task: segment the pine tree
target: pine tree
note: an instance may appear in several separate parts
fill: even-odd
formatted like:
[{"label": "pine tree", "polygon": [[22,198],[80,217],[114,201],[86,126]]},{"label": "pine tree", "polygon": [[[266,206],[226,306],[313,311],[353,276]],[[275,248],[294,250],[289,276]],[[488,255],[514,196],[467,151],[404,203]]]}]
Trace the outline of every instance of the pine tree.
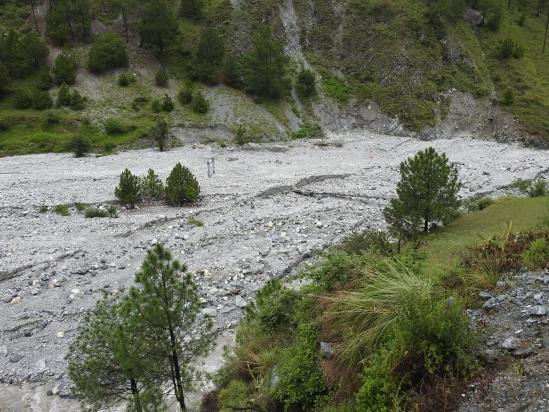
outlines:
[{"label": "pine tree", "polygon": [[201,10],[202,4],[202,0],[181,0],[179,11],[180,16],[188,18],[198,19],[202,14]]},{"label": "pine tree", "polygon": [[53,42],[59,45],[63,45],[70,41],[87,41],[91,33],[91,22],[92,20],[89,0],[57,0],[54,2],[50,2],[50,7],[47,12],[45,17],[46,23],[46,34]]},{"label": "pine tree", "polygon": [[183,166],[179,163],[172,169],[166,183],[166,198],[169,204],[180,206],[186,203],[196,201],[200,193],[200,188],[198,182],[189,169]]},{"label": "pine tree", "polygon": [[78,66],[76,58],[70,52],[64,51],[58,55],[55,61],[52,73],[57,84],[65,83],[70,85],[75,83]]},{"label": "pine tree", "polygon": [[128,66],[128,57],[126,49],[126,46],[122,37],[116,33],[105,33],[97,36],[89,52],[88,59],[88,67],[93,72],[100,73],[110,69]]},{"label": "pine tree", "polygon": [[57,100],[56,105],[59,107],[63,107],[70,106],[71,102],[71,91],[69,87],[66,83],[63,83],[60,87],[58,91]]},{"label": "pine tree", "polygon": [[167,143],[169,139],[169,130],[167,122],[164,120],[158,120],[155,128],[153,134],[154,140],[155,140],[160,151],[164,151]]},{"label": "pine tree", "polygon": [[153,169],[149,169],[147,174],[141,181],[141,189],[142,197],[146,200],[150,201],[155,200],[161,200],[164,196],[165,191],[163,183]]},{"label": "pine tree", "polygon": [[242,75],[238,60],[232,53],[227,53],[224,60],[223,65],[223,82],[229,86],[237,89],[242,87]]},{"label": "pine tree", "polygon": [[8,70],[6,66],[1,62],[0,63],[0,97],[4,91],[5,92],[8,86],[10,80]]},{"label": "pine tree", "polygon": [[74,156],[78,158],[83,157],[89,152],[91,145],[89,139],[85,136],[79,133],[72,138],[70,142],[70,148],[74,155]]},{"label": "pine tree", "polygon": [[202,31],[197,51],[196,53],[193,71],[196,78],[206,83],[216,83],[218,80],[225,52],[223,40],[215,29],[209,26]]},{"label": "pine tree", "polygon": [[[423,232],[428,233],[430,222],[440,220],[446,223],[454,218],[460,203],[456,195],[461,187],[456,166],[450,163],[445,154],[439,155],[433,147],[417,153],[414,157],[400,163],[400,169],[401,179],[397,186],[397,192],[398,198],[392,200],[390,206],[384,210],[386,215],[394,226],[392,230],[399,231],[398,226],[408,227],[416,225],[419,221],[423,223]],[[398,222],[399,218],[408,220],[406,222]]]},{"label": "pine tree", "polygon": [[281,41],[273,39],[271,31],[269,27],[265,26],[259,32],[254,41],[254,47],[252,53],[248,55],[247,60],[245,77],[248,90],[252,93],[262,97],[277,98],[284,94],[288,88],[288,84],[286,78],[286,67],[287,59],[284,53]]},{"label": "pine tree", "polygon": [[310,97],[316,93],[316,80],[314,74],[311,70],[306,69],[302,67],[298,75],[296,87],[298,94],[302,97]]},{"label": "pine tree", "polygon": [[131,409],[140,412],[158,406],[161,402],[161,389],[152,372],[156,369],[169,368],[168,364],[162,364],[160,359],[152,360],[149,354],[155,351],[155,342],[147,339],[138,316],[118,298],[106,297],[97,303],[96,308],[85,316],[78,330],[78,336],[71,345],[67,357],[69,374],[74,384],[74,388],[76,396],[94,409],[113,407],[123,401],[130,401]]},{"label": "pine tree", "polygon": [[125,169],[120,176],[119,185],[115,189],[115,195],[119,200],[121,204],[134,208],[136,204],[140,199],[140,180],[138,176],[133,175],[129,169]]},{"label": "pine tree", "polygon": [[[156,341],[155,352],[150,354],[151,359],[157,359],[160,364],[166,363],[170,366],[159,371],[159,377],[172,383],[174,392],[182,411],[186,411],[185,391],[190,388],[197,376],[197,372],[192,365],[193,361],[207,353],[211,339],[211,322],[198,316],[200,307],[196,285],[186,267],[172,258],[171,254],[159,244],[154,249],[148,252],[140,272],[136,274],[136,282],[139,286],[131,288],[128,299],[128,305],[132,306],[140,315],[140,321],[150,337]],[[198,331],[195,339],[184,339],[192,332]]]},{"label": "pine tree", "polygon": [[177,35],[178,26],[172,11],[166,0],[157,0],[159,1],[146,0],[146,3],[141,12],[138,26],[138,30],[141,40],[141,44],[157,48],[161,54],[164,54],[165,49],[174,41]]},{"label": "pine tree", "polygon": [[193,94],[192,97],[191,108],[194,112],[203,114],[208,112],[209,108],[209,104],[202,92],[200,90],[196,90]]}]

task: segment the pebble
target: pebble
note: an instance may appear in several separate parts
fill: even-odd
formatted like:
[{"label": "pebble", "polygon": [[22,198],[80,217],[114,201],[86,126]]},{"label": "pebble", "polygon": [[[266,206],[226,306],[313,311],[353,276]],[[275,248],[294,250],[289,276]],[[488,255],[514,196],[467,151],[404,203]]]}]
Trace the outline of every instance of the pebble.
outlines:
[{"label": "pebble", "polygon": [[527,314],[531,316],[545,316],[547,313],[546,307],[541,305],[538,305],[527,309]]},{"label": "pebble", "polygon": [[518,348],[520,343],[520,342],[517,338],[513,337],[511,337],[504,340],[501,345],[502,348],[508,350],[514,350]]},{"label": "pebble", "polygon": [[239,308],[243,308],[247,305],[245,300],[239,295],[237,295],[235,299],[235,305]]}]

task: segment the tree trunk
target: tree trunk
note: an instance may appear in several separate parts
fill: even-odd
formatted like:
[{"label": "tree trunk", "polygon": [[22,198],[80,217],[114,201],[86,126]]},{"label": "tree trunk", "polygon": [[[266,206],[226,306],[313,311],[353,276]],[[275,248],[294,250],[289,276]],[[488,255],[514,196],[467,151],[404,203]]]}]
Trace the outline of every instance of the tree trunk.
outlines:
[{"label": "tree trunk", "polygon": [[[178,358],[177,354],[174,349],[172,352],[172,358],[174,365],[175,378],[176,386],[175,390],[176,392],[176,397],[180,405],[181,411],[186,411],[186,407],[185,403],[183,387]],[[172,331],[170,331],[170,336],[173,337]]]},{"label": "tree trunk", "polygon": [[139,392],[137,385],[137,381],[135,379],[131,379],[130,381],[132,394],[135,402],[135,407],[137,412],[142,412],[142,407],[140,399]]},{"label": "tree trunk", "polygon": [[37,32],[39,35],[39,29],[37,21],[36,13],[35,8],[35,2],[34,0],[30,0],[31,7],[33,16],[34,24]]},{"label": "tree trunk", "polygon": [[545,46],[547,46],[547,31],[549,28],[549,10],[547,10],[547,21],[545,24],[545,36],[543,39],[543,50],[540,52],[545,53]]},{"label": "tree trunk", "polygon": [[424,218],[424,233],[428,233],[429,229],[429,216],[426,214]]}]

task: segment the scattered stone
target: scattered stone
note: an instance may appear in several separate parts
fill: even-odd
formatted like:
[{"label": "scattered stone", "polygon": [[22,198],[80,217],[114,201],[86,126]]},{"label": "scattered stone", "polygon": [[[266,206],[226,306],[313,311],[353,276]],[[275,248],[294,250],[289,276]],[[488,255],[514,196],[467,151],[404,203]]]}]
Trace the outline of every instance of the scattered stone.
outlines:
[{"label": "scattered stone", "polygon": [[206,308],[202,309],[202,313],[207,317],[213,318],[217,316],[217,310],[214,308],[213,308],[209,307],[211,308]]},{"label": "scattered stone", "polygon": [[526,358],[535,354],[532,348],[528,346],[525,347],[521,348],[515,350],[512,354],[514,357],[521,358]]},{"label": "scattered stone", "polygon": [[320,353],[321,357],[325,359],[329,359],[333,357],[334,353],[334,352],[330,343],[324,342],[320,342]]},{"label": "scattered stone", "polygon": [[498,306],[499,304],[498,300],[497,299],[492,297],[482,305],[483,309],[489,310],[494,308]]},{"label": "scattered stone", "polygon": [[65,334],[65,332],[64,331],[61,331],[57,332],[56,336],[59,338],[63,338]]},{"label": "scattered stone", "polygon": [[484,300],[488,300],[492,298],[493,297],[489,292],[485,291],[480,291],[478,295],[480,299]]},{"label": "scattered stone", "polygon": [[239,295],[237,295],[235,299],[235,304],[238,308],[242,308],[246,307],[247,304],[245,300]]},{"label": "scattered stone", "polygon": [[502,348],[508,350],[515,350],[518,348],[519,348],[520,343],[519,339],[518,339],[514,337],[511,337],[504,340],[501,345]]},{"label": "scattered stone", "polygon": [[25,356],[19,353],[12,353],[9,358],[9,362],[12,363],[18,363],[21,359]]},{"label": "scattered stone", "polygon": [[19,296],[17,296],[10,300],[12,301],[8,302],[13,305],[15,304],[19,304],[21,302],[22,298]]},{"label": "scattered stone", "polygon": [[546,307],[541,305],[537,305],[527,309],[527,314],[531,316],[545,316],[547,313]]}]

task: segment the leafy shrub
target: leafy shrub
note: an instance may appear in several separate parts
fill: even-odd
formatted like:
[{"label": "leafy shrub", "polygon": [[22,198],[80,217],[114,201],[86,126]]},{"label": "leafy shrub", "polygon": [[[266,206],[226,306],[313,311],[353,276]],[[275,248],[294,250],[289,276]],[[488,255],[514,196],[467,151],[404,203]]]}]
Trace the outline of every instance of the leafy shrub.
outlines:
[{"label": "leafy shrub", "polygon": [[10,81],[10,78],[8,70],[6,66],[1,62],[0,63],[0,96],[5,92],[7,88]]},{"label": "leafy shrub", "polygon": [[141,195],[143,199],[148,201],[159,200],[163,199],[165,190],[162,182],[158,176],[153,169],[149,169],[147,175],[141,179]]},{"label": "leafy shrub", "polygon": [[49,208],[48,206],[44,205],[43,205],[39,207],[38,212],[40,213],[44,213],[48,212]]},{"label": "leafy shrub", "polygon": [[526,15],[523,13],[522,13],[517,21],[517,24],[522,27],[523,26],[525,25],[526,21]]},{"label": "leafy shrub", "polygon": [[546,180],[542,178],[538,178],[533,181],[528,189],[528,195],[531,197],[538,197],[545,196],[547,193],[547,184]]},{"label": "leafy shrub", "polygon": [[186,84],[178,93],[177,98],[178,100],[181,105],[186,105],[191,103],[193,98],[193,88],[192,83],[191,83]]},{"label": "leafy shrub", "polygon": [[198,90],[193,93],[193,96],[191,106],[192,110],[197,113],[206,113],[209,109],[209,104],[203,94],[200,90]]},{"label": "leafy shrub", "polygon": [[513,104],[514,100],[514,93],[512,89],[511,88],[507,88],[503,95],[502,103],[506,105],[510,105]]},{"label": "leafy shrub", "polygon": [[78,157],[83,157],[89,152],[91,145],[89,139],[85,136],[81,134],[76,134],[71,140],[69,144],[70,149],[73,153],[75,157],[80,158]]},{"label": "leafy shrub", "polygon": [[313,138],[322,136],[322,131],[319,125],[315,124],[306,123],[296,132],[291,133],[291,137],[294,139]]},{"label": "leafy shrub", "polygon": [[167,94],[166,94],[162,103],[162,111],[167,112],[171,112],[173,111],[175,107],[172,98]]},{"label": "leafy shrub", "polygon": [[229,412],[234,410],[234,408],[242,408],[244,411],[248,403],[248,387],[245,382],[238,380],[232,380],[225,388],[221,390],[217,396],[218,405],[221,412]]},{"label": "leafy shrub", "polygon": [[303,97],[310,97],[316,93],[316,81],[314,73],[310,70],[302,68],[298,75],[296,85],[296,89],[299,95]]},{"label": "leafy shrub", "polygon": [[166,199],[169,204],[180,206],[186,203],[193,202],[197,200],[200,193],[200,187],[196,179],[189,169],[183,166],[178,162],[172,170],[166,182]]},{"label": "leafy shrub", "polygon": [[106,120],[104,125],[106,133],[111,136],[124,134],[128,132],[132,129],[132,126],[125,123],[117,119],[111,118]]},{"label": "leafy shrub", "polygon": [[236,129],[235,138],[235,142],[239,145],[243,145],[253,140],[250,137],[247,133],[247,131],[245,127],[241,125],[240,124],[237,130]]},{"label": "leafy shrub", "polygon": [[56,113],[52,112],[48,112],[47,114],[46,112],[46,117],[44,123],[44,127],[50,127],[59,124],[61,120],[59,116]]},{"label": "leafy shrub", "polygon": [[42,69],[38,74],[37,79],[37,87],[41,90],[49,90],[52,88],[53,84],[53,79],[49,72],[50,71],[46,69]]},{"label": "leafy shrub", "polygon": [[531,242],[526,251],[522,255],[524,263],[526,264],[529,269],[533,270],[543,268],[549,266],[549,240],[542,237]]},{"label": "leafy shrub", "polygon": [[386,232],[373,230],[368,230],[360,233],[356,232],[347,237],[343,242],[340,248],[347,253],[352,254],[361,254],[367,252],[372,252],[390,256],[394,252],[390,241],[389,236]]},{"label": "leafy shrub", "polygon": [[513,181],[510,186],[511,187],[523,193],[527,193],[529,189],[532,182],[532,180],[527,180],[519,178]]},{"label": "leafy shrub", "polygon": [[85,106],[86,98],[81,95],[77,90],[73,90],[70,97],[70,108],[74,110],[83,110]]},{"label": "leafy shrub", "polygon": [[136,97],[132,102],[132,109],[136,111],[138,111],[142,108],[148,103],[149,99],[146,97]]},{"label": "leafy shrub", "polygon": [[242,72],[237,59],[234,55],[230,53],[226,53],[223,63],[222,73],[223,75],[223,82],[227,85],[234,88],[241,88],[243,84],[242,77]]},{"label": "leafy shrub", "polygon": [[318,352],[316,349],[316,330],[312,323],[304,323],[299,325],[298,338],[296,344],[289,348],[286,355],[288,358],[279,368],[278,373],[280,378],[273,391],[273,398],[281,402],[285,405],[286,410],[317,410],[326,402],[328,392],[320,366],[320,362]]},{"label": "leafy shrub", "polygon": [[129,169],[125,169],[120,176],[119,185],[115,189],[115,195],[118,199],[122,205],[128,206],[130,208],[134,208],[137,203],[140,199],[141,190],[139,177],[133,175]]},{"label": "leafy shrub", "polygon": [[114,68],[125,67],[128,65],[128,57],[125,42],[119,34],[115,33],[105,33],[97,36],[89,52],[88,61],[88,67],[93,72],[100,73]]},{"label": "leafy shrub", "polygon": [[169,140],[169,129],[166,120],[158,119],[155,127],[153,131],[153,138],[157,144],[160,151],[164,151]]},{"label": "leafy shrub", "polygon": [[14,99],[14,107],[18,109],[28,109],[32,107],[33,101],[33,97],[29,90],[23,89],[19,89],[15,92]]},{"label": "leafy shrub", "polygon": [[162,110],[162,104],[159,99],[154,99],[151,104],[151,109],[153,113],[160,113]]},{"label": "leafy shrub", "polygon": [[126,73],[121,73],[118,78],[118,85],[121,87],[126,87],[130,85],[130,78],[128,74]]},{"label": "leafy shrub", "polygon": [[117,217],[117,211],[115,207],[114,206],[110,206],[110,207],[106,209],[96,208],[87,208],[84,210],[84,214],[86,218],[113,218]]},{"label": "leafy shrub", "polygon": [[204,225],[204,224],[201,220],[194,218],[190,218],[187,220],[187,224],[193,226],[199,227],[203,227]]},{"label": "leafy shrub", "polygon": [[9,120],[8,119],[0,118],[0,132],[9,130],[11,126],[11,124]]},{"label": "leafy shrub", "polygon": [[519,59],[524,55],[524,51],[522,47],[517,44],[512,38],[508,37],[498,43],[497,50],[497,55],[500,59],[504,60],[513,57]]},{"label": "leafy shrub", "polygon": [[471,212],[476,211],[481,211],[487,208],[495,203],[494,199],[488,198],[487,197],[471,201],[467,204],[467,210]]},{"label": "leafy shrub", "polygon": [[71,105],[71,91],[69,87],[66,83],[63,83],[58,90],[57,101],[56,105],[59,107],[66,107]]},{"label": "leafy shrub", "polygon": [[75,84],[78,65],[77,61],[74,55],[68,52],[64,51],[56,58],[52,72],[54,79],[57,84],[61,84],[65,83],[69,85]]},{"label": "leafy shrub", "polygon": [[37,110],[45,110],[51,108],[53,105],[53,101],[50,95],[47,91],[38,90],[37,89],[32,97],[32,107]]},{"label": "leafy shrub", "polygon": [[156,74],[155,78],[155,82],[158,87],[166,87],[168,86],[169,78],[168,73],[165,68],[161,68]]},{"label": "leafy shrub", "polygon": [[61,205],[56,205],[53,209],[54,213],[55,213],[62,216],[68,216],[70,215],[70,211],[66,205],[63,205],[59,204]]}]

